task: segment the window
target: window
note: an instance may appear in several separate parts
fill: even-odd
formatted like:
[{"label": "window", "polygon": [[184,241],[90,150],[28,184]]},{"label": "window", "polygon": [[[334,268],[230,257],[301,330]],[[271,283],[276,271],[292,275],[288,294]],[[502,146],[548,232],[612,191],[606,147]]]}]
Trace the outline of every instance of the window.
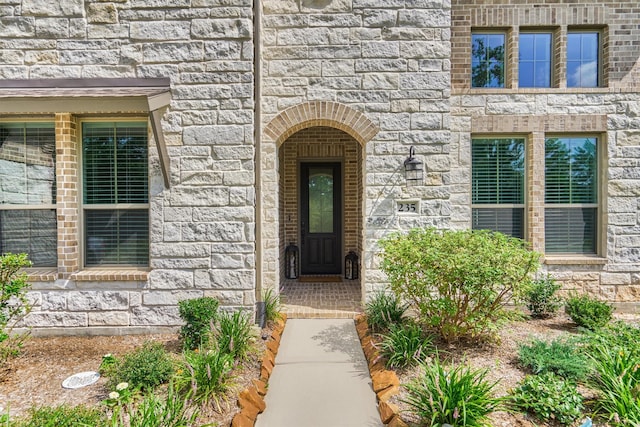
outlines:
[{"label": "window", "polygon": [[26,253],[35,267],[55,267],[57,263],[56,184],[55,159],[55,132],[53,123],[23,122],[0,123],[0,252]]},{"label": "window", "polygon": [[580,138],[547,138],[545,142],[545,252],[553,253],[596,254],[597,210],[598,197],[597,184],[597,139],[592,137]]},{"label": "window", "polygon": [[551,77],[552,63],[551,59],[552,43],[552,35],[549,33],[520,33],[519,46],[519,87],[551,87]]},{"label": "window", "polygon": [[477,33],[472,35],[472,87],[504,87],[505,77],[505,33]]},{"label": "window", "polygon": [[520,138],[501,138],[497,139],[472,139],[472,229],[488,229],[505,233],[518,238],[524,238],[524,154],[525,140]]},{"label": "window", "polygon": [[148,192],[148,163],[147,122],[85,122],[82,127],[83,214],[84,218],[84,264],[89,267],[94,266],[125,265],[148,266],[149,249]]},{"label": "window", "polygon": [[599,33],[594,31],[589,32],[569,32],[567,36],[567,87],[597,87],[599,83]]}]

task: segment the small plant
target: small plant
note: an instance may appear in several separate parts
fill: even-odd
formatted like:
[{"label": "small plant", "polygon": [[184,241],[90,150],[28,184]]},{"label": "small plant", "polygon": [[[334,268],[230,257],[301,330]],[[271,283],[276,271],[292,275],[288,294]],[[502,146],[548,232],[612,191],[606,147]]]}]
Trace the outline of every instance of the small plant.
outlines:
[{"label": "small plant", "polygon": [[27,281],[27,274],[19,272],[23,268],[30,267],[31,263],[28,259],[26,254],[15,254],[7,253],[0,256],[0,366],[8,358],[18,354],[22,345],[28,334],[11,335],[11,332],[16,323],[29,313],[31,309],[26,293],[29,288]]},{"label": "small plant", "polygon": [[436,357],[431,363],[420,363],[421,373],[413,382],[406,385],[407,397],[404,401],[411,407],[411,411],[419,417],[421,425],[440,427],[445,424],[449,424],[454,427],[489,427],[488,415],[492,412],[501,409],[503,404],[503,399],[492,397],[492,391],[496,384],[488,383],[485,379],[487,370],[474,370],[468,367],[458,366],[447,371]]},{"label": "small plant", "polygon": [[275,293],[273,289],[270,288],[263,292],[262,298],[265,305],[265,313],[266,321],[271,322],[275,321],[281,318],[281,312],[280,314],[281,307],[279,295]]},{"label": "small plant", "polygon": [[178,389],[184,392],[191,392],[193,400],[200,404],[214,403],[218,410],[225,393],[229,389],[232,384],[231,374],[234,360],[232,355],[215,350],[210,349],[199,351],[185,351],[183,366],[177,371],[176,378],[176,385]]},{"label": "small plant", "polygon": [[401,325],[392,325],[388,333],[383,335],[382,341],[379,346],[381,355],[387,359],[387,366],[391,368],[404,368],[413,365],[422,361],[435,350],[430,336],[425,336],[424,331],[416,324],[411,321]]},{"label": "small plant", "polygon": [[148,341],[139,348],[130,353],[125,354],[122,358],[117,360],[115,368],[111,370],[111,374],[108,385],[112,390],[118,383],[128,383],[129,387],[145,390],[152,390],[160,384],[168,382],[173,372],[173,363],[171,359],[161,343]]},{"label": "small plant", "polygon": [[180,317],[186,322],[182,327],[180,331],[180,335],[183,341],[183,349],[194,349],[208,345],[212,322],[216,320],[219,303],[216,299],[209,297],[198,298],[180,301],[178,305]]},{"label": "small plant", "polygon": [[564,425],[569,425],[581,415],[583,408],[583,398],[578,392],[575,384],[565,380],[551,372],[547,372],[540,375],[531,375],[526,377],[516,389],[512,391],[511,400],[515,408],[532,413],[542,420],[546,421],[554,419]]},{"label": "small plant", "polygon": [[189,404],[190,394],[188,393],[186,397],[182,397],[175,392],[173,386],[170,385],[165,399],[161,399],[153,394],[147,394],[131,411],[129,415],[129,424],[121,427],[189,427],[194,425],[200,411],[196,408],[192,408]]},{"label": "small plant", "polygon": [[66,405],[52,407],[44,407],[32,408],[27,416],[10,423],[11,427],[74,427],[97,426],[103,426],[107,425],[107,419],[103,412],[96,408],[90,408],[83,406],[77,406],[73,407]]},{"label": "small plant", "polygon": [[640,426],[640,356],[637,351],[632,352],[604,347],[598,347],[590,356],[594,364],[596,373],[589,382],[592,387],[600,393],[596,403],[596,410],[607,418],[614,426]]},{"label": "small plant", "polygon": [[580,296],[571,296],[566,302],[565,311],[577,325],[591,330],[595,330],[604,326],[612,319],[613,306],[586,295]]},{"label": "small plant", "polygon": [[229,354],[235,359],[242,359],[246,357],[251,347],[251,341],[253,337],[251,329],[251,324],[249,316],[244,311],[236,311],[231,314],[227,312],[220,314],[214,334],[217,340],[218,348],[221,352]]},{"label": "small plant", "polygon": [[522,298],[539,266],[539,254],[530,250],[526,242],[500,233],[483,230],[438,230],[434,228],[412,229],[408,234],[394,234],[378,242],[383,250],[381,268],[388,276],[391,288],[403,301],[409,302],[419,316],[419,322],[432,330],[448,342],[466,338],[480,338],[490,335],[495,326],[506,315],[504,308],[512,298],[518,300]]},{"label": "small plant", "polygon": [[530,369],[535,374],[539,374],[547,372],[552,372],[566,379],[576,381],[580,381],[584,380],[589,372],[589,367],[588,360],[583,354],[579,352],[575,344],[567,341],[555,340],[549,343],[541,340],[534,340],[530,345],[520,345],[518,354],[520,364],[525,367]]},{"label": "small plant", "polygon": [[631,354],[640,357],[640,346],[637,344],[640,343],[640,327],[634,326],[621,321],[617,321],[608,324],[604,327],[596,331],[588,331],[580,336],[579,342],[582,346],[583,353],[596,357],[600,354],[600,349],[608,349],[612,351],[622,351],[627,354]]},{"label": "small plant", "polygon": [[380,290],[375,293],[366,305],[365,309],[365,313],[369,327],[375,332],[387,331],[393,325],[402,323],[404,314],[408,307],[400,299],[397,295],[389,291]]},{"label": "small plant", "polygon": [[532,317],[539,318],[544,318],[553,316],[559,309],[562,305],[563,301],[556,293],[561,287],[551,276],[547,275],[546,277],[540,279],[534,280],[530,288],[526,293],[524,297],[528,308],[531,313]]}]

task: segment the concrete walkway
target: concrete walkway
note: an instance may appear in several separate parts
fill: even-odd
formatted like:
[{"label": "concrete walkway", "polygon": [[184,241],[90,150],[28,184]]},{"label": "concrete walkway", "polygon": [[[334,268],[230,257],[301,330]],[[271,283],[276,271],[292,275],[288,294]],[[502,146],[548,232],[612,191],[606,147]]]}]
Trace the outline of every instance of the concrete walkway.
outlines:
[{"label": "concrete walkway", "polygon": [[353,319],[289,319],[284,330],[274,369],[269,380],[268,391],[265,399],[267,408],[257,419],[256,427],[382,427],[377,409],[376,396],[371,387],[371,382],[366,361],[356,333]]}]

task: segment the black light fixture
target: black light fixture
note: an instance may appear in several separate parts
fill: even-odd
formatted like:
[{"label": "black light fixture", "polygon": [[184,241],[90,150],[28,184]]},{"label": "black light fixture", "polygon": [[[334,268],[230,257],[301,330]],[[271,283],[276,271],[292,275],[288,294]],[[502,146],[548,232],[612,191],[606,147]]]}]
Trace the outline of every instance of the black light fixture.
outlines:
[{"label": "black light fixture", "polygon": [[359,259],[357,254],[353,251],[349,251],[345,258],[345,269],[344,273],[345,275],[345,279],[352,280],[358,279],[359,275]]},{"label": "black light fixture", "polygon": [[284,264],[285,276],[288,279],[297,279],[298,275],[298,266],[299,252],[298,248],[295,244],[291,243],[285,248]]},{"label": "black light fixture", "polygon": [[404,162],[405,173],[406,183],[407,187],[415,186],[423,184],[423,163],[415,157],[415,150],[414,146],[411,146],[409,152],[409,156]]}]

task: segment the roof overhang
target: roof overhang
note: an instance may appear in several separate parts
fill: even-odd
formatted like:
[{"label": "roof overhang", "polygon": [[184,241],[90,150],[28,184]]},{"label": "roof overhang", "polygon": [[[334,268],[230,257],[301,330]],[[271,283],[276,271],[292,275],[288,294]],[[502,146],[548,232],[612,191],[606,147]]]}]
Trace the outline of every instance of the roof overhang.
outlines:
[{"label": "roof overhang", "polygon": [[46,79],[0,80],[0,114],[44,114],[63,113],[86,114],[120,114],[141,113],[148,114],[158,151],[165,187],[170,188],[170,162],[161,125],[161,118],[165,108],[170,105],[170,80],[165,78],[83,78],[81,79]]}]

